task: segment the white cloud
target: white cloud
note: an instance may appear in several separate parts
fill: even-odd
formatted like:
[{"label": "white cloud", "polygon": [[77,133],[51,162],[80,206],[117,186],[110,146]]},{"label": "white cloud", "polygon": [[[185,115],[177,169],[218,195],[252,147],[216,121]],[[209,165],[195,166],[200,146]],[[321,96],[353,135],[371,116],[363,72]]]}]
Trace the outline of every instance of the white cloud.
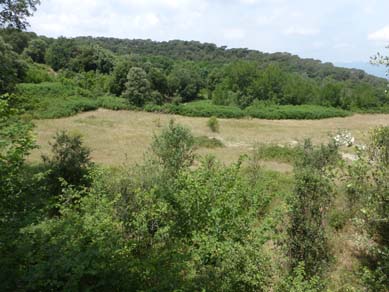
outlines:
[{"label": "white cloud", "polygon": [[224,38],[232,40],[237,40],[242,39],[246,37],[246,33],[244,30],[237,28],[231,28],[229,29],[225,29],[223,32]]},{"label": "white cloud", "polygon": [[376,31],[371,33],[368,35],[368,39],[374,41],[382,41],[384,42],[389,41],[389,25],[388,25]]},{"label": "white cloud", "polygon": [[[389,1],[343,0],[312,1],[308,0],[143,0],[44,0],[31,20],[31,30],[39,34],[56,37],[61,35],[71,37],[83,35],[162,40],[178,39],[210,42],[231,47],[244,47],[266,51],[286,51],[303,56],[329,60],[366,60],[383,46],[380,42],[368,42],[365,36],[379,27],[386,21]],[[369,40],[389,40],[389,23],[388,26],[369,35]],[[345,56],[346,43],[354,45],[347,48],[348,52]]]},{"label": "white cloud", "polygon": [[294,36],[315,36],[319,34],[320,32],[320,30],[313,28],[298,26],[293,26],[288,28],[283,32],[287,35]]}]

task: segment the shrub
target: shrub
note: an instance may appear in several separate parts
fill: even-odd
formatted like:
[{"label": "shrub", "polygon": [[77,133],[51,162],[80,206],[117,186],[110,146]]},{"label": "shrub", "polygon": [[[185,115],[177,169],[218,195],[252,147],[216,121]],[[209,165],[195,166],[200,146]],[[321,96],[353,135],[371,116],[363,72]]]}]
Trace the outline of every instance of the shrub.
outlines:
[{"label": "shrub", "polygon": [[194,158],[193,150],[194,142],[194,138],[191,133],[190,130],[180,125],[175,124],[173,120],[170,120],[168,127],[163,129],[161,134],[154,137],[154,141],[152,143],[151,148],[159,163],[163,168],[166,174],[175,176],[182,168],[189,167],[192,163]]},{"label": "shrub", "polygon": [[332,199],[333,190],[331,182],[326,173],[327,168],[330,166],[337,151],[334,149],[332,144],[318,148],[313,147],[310,141],[306,141],[302,150],[302,154],[295,165],[295,177],[296,183],[293,195],[289,198],[290,212],[290,225],[288,229],[288,239],[290,263],[292,268],[296,268],[302,262],[304,263],[306,275],[310,277],[321,274],[330,256],[324,226],[324,220]]},{"label": "shrub", "polygon": [[219,132],[220,127],[219,122],[215,116],[212,116],[207,122],[207,126],[209,127],[212,132]]},{"label": "shrub", "polygon": [[344,210],[334,210],[330,213],[329,218],[329,225],[337,231],[341,230],[346,224],[349,218],[349,214]]},{"label": "shrub", "polygon": [[254,118],[269,119],[296,119],[300,120],[307,119],[322,119],[336,117],[345,117],[350,115],[350,112],[345,111],[341,109],[334,108],[315,105],[263,105],[258,103],[245,108],[245,114]]},{"label": "shrub", "polygon": [[243,110],[236,106],[217,105],[208,100],[201,100],[193,102],[175,105],[173,104],[166,104],[162,107],[158,106],[146,106],[145,111],[161,111],[167,113],[177,114],[185,116],[198,117],[234,118],[253,117],[251,118],[270,119],[274,120],[285,119],[322,119],[336,117],[345,117],[351,115],[350,112],[340,109],[315,105],[300,105],[296,106],[288,105],[275,105],[258,103],[248,107]]},{"label": "shrub", "polygon": [[194,144],[194,145],[198,147],[209,148],[215,148],[224,147],[224,144],[219,140],[215,138],[210,138],[206,136],[201,136],[199,137],[195,137]]},{"label": "shrub", "polygon": [[142,106],[146,103],[151,99],[151,86],[150,82],[147,78],[146,72],[141,68],[136,67],[132,67],[129,72],[127,76],[127,81],[125,84],[125,90],[122,94],[122,97],[127,99],[132,104],[136,106]]},{"label": "shrub", "polygon": [[132,108],[126,99],[114,96],[102,96],[97,98],[97,102],[98,106],[104,108],[114,110],[124,110]]},{"label": "shrub", "polygon": [[75,187],[87,186],[89,184],[89,180],[87,176],[92,165],[90,157],[90,150],[82,145],[82,140],[80,135],[71,135],[63,131],[57,133],[54,138],[54,142],[51,144],[52,150],[52,156],[42,156],[43,160],[46,167],[49,171],[48,178],[48,186],[52,195],[57,195],[61,193],[62,189],[61,179],[65,180],[69,184]]},{"label": "shrub", "polygon": [[282,146],[270,144],[259,144],[258,146],[257,144],[254,150],[257,154],[259,158],[259,159],[266,160],[275,160],[281,162],[287,163],[291,163],[295,162],[298,157],[299,149],[300,148],[296,148],[288,146]]}]

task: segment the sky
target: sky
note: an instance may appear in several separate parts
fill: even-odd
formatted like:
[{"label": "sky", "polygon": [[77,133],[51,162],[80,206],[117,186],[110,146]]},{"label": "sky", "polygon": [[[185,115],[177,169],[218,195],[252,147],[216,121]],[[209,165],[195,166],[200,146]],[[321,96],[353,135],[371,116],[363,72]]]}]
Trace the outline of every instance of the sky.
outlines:
[{"label": "sky", "polygon": [[389,49],[384,49],[389,43],[389,0],[183,0],[42,0],[35,15],[30,19],[30,30],[42,35],[53,37],[98,36],[149,39],[160,41],[176,39],[208,42],[235,48],[244,48],[255,49],[266,52],[289,52],[305,58],[313,58],[335,63],[368,62],[370,57],[379,51],[389,55]]}]

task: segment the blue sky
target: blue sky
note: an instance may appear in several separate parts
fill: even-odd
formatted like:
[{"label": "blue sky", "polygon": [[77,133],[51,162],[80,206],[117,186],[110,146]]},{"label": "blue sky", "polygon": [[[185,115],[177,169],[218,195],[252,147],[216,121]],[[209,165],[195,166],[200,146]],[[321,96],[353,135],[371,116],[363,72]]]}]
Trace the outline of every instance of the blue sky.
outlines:
[{"label": "blue sky", "polygon": [[242,47],[269,52],[289,52],[304,57],[315,58],[336,63],[343,62],[367,62],[370,56],[379,51],[389,54],[384,48],[389,44],[389,0],[223,0],[62,0],[42,0],[38,10],[30,21],[31,25],[30,30],[49,36],[77,36],[84,35],[150,39],[162,41],[174,39],[195,40],[233,47]]}]

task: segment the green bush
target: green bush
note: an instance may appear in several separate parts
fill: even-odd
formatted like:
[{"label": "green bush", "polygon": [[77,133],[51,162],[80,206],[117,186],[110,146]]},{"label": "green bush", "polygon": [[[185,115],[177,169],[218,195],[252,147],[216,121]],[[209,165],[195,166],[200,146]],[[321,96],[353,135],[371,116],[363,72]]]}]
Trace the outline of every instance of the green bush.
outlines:
[{"label": "green bush", "polygon": [[126,110],[132,108],[131,106],[126,99],[114,96],[102,96],[97,98],[97,103],[99,107],[114,110]]},{"label": "green bush", "polygon": [[207,126],[209,127],[212,132],[219,132],[220,128],[219,122],[216,117],[212,116],[207,122]]},{"label": "green bush", "polygon": [[29,66],[28,67],[24,81],[26,83],[35,83],[50,82],[54,81],[55,77],[53,72],[50,72],[50,68],[44,65],[35,63],[31,63],[27,65]]},{"label": "green bush", "polygon": [[330,213],[329,218],[329,225],[337,231],[341,230],[346,224],[349,218],[349,214],[344,210],[334,210]]},{"label": "green bush", "polygon": [[267,119],[272,119],[276,120],[281,119],[295,119],[299,120],[312,119],[322,119],[336,117],[345,117],[351,115],[351,113],[340,109],[315,105],[270,105],[254,104],[254,105],[247,107],[244,111],[246,115],[254,118]]},{"label": "green bush", "polygon": [[54,142],[50,144],[52,152],[52,156],[42,156],[43,160],[46,167],[49,171],[47,178],[48,179],[47,184],[52,195],[59,195],[62,191],[62,186],[61,179],[72,186],[77,188],[89,185],[89,180],[87,176],[92,165],[90,155],[90,149],[86,147],[82,144],[82,139],[80,135],[72,135],[63,131],[57,133],[54,138]]},{"label": "green bush", "polygon": [[162,112],[194,117],[205,117],[228,118],[237,118],[250,117],[255,118],[276,120],[283,119],[295,119],[299,120],[308,119],[322,119],[336,117],[345,117],[351,115],[351,112],[340,109],[315,105],[276,105],[266,104],[266,105],[258,103],[248,107],[243,110],[236,106],[215,105],[210,100],[202,100],[176,105],[170,104],[166,104],[162,106],[152,105],[146,105],[144,110],[151,112]]},{"label": "green bush", "polygon": [[123,98],[111,96],[99,96],[95,98],[91,97],[90,92],[88,91],[73,85],[72,82],[68,83],[56,82],[44,82],[37,84],[18,84],[16,94],[21,107],[35,118],[40,118],[45,119],[71,116],[80,112],[95,110],[100,107],[115,110],[135,109],[135,107],[130,106],[128,102]]},{"label": "green bush", "polygon": [[195,140],[194,145],[201,148],[215,148],[224,147],[224,144],[219,140],[215,138],[210,138],[206,136],[202,136],[198,137],[195,137]]},{"label": "green bush", "polygon": [[280,162],[288,163],[292,163],[295,162],[298,157],[299,149],[299,148],[292,147],[288,146],[282,146],[270,144],[260,144],[256,146],[254,150],[260,159],[265,160],[274,160]]}]

